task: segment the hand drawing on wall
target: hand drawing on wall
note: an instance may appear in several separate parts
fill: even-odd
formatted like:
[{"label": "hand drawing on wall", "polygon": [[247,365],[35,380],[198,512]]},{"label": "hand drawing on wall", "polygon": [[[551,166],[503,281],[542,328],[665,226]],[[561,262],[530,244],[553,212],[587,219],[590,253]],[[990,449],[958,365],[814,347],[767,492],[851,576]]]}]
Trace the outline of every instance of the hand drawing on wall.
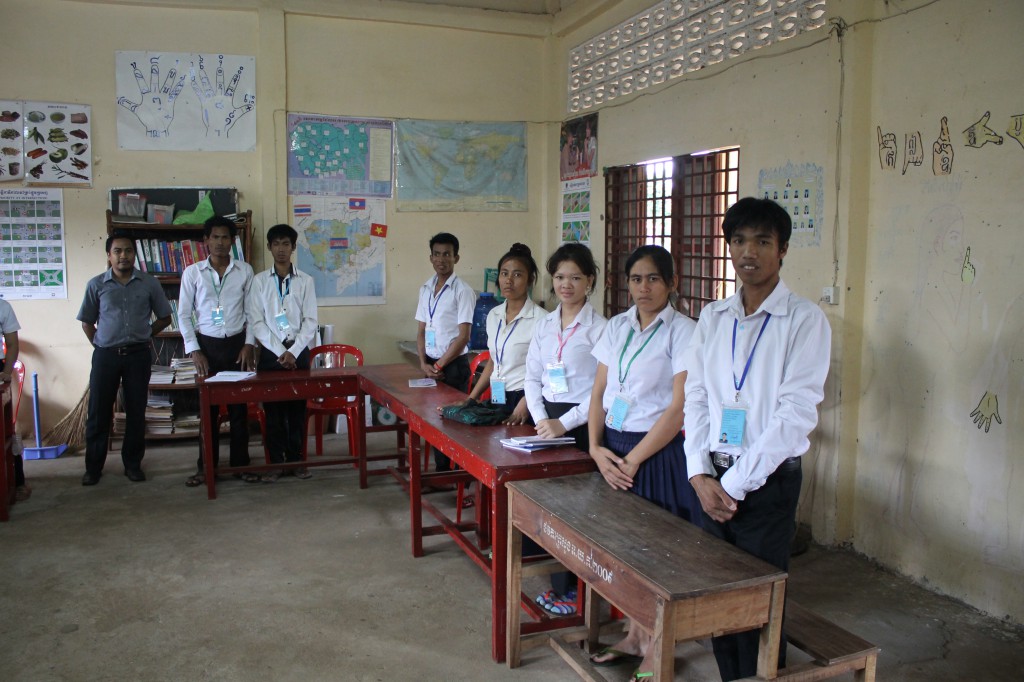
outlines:
[{"label": "hand drawing on wall", "polygon": [[156,138],[169,135],[169,129],[174,117],[174,109],[175,101],[181,92],[185,77],[183,73],[175,82],[177,71],[177,63],[168,71],[162,86],[158,89],[160,70],[159,57],[150,58],[150,78],[148,84],[136,62],[131,63],[141,100],[137,103],[124,96],[118,97],[118,104],[134,114],[144,127],[146,136]]},{"label": "hand drawing on wall", "polygon": [[896,137],[894,133],[882,133],[880,126],[877,126],[877,131],[880,163],[883,170],[892,170],[896,168],[897,145],[896,141]]},{"label": "hand drawing on wall", "polygon": [[907,169],[910,164],[917,166],[922,166],[924,155],[921,133],[918,131],[910,134],[905,134],[904,153],[904,160],[902,174],[906,174]]},{"label": "hand drawing on wall", "polygon": [[972,420],[979,430],[984,428],[985,433],[988,433],[991,427],[993,418],[998,424],[1002,424],[1002,420],[999,414],[998,396],[988,391],[985,391],[978,404],[970,414]]},{"label": "hand drawing on wall", "polygon": [[950,175],[952,171],[952,166],[954,154],[950,139],[948,127],[948,122],[946,117],[942,117],[940,124],[940,132],[939,136],[933,144],[933,174],[937,176],[942,175]]},{"label": "hand drawing on wall", "polygon": [[1024,114],[1012,115],[1006,132],[1008,136],[1015,140],[1024,148]]},{"label": "hand drawing on wall", "polygon": [[[115,53],[115,75],[117,99],[117,130],[119,147],[123,149],[171,151],[251,151],[256,147],[256,116],[250,114],[256,107],[255,78],[255,57],[215,54],[126,51]],[[151,67],[148,78],[143,74],[146,63]],[[186,78],[190,79],[190,87],[184,87]]]},{"label": "hand drawing on wall", "polygon": [[224,55],[219,55],[216,73],[216,89],[212,86],[205,69],[204,58],[200,54],[198,69],[199,79],[195,78],[197,70],[194,64],[190,71],[192,88],[201,102],[203,122],[208,138],[212,132],[215,137],[228,136],[232,128],[242,116],[252,110],[255,105],[255,97],[246,93],[243,105],[234,107],[233,97],[245,67],[240,65],[226,89],[224,83],[225,74],[223,66]]},{"label": "hand drawing on wall", "polygon": [[979,148],[990,142],[997,145],[1003,144],[1003,138],[990,128],[987,125],[990,118],[990,112],[986,111],[980,119],[965,130],[963,132],[966,146],[975,148]]},{"label": "hand drawing on wall", "polygon": [[970,284],[973,283],[976,273],[976,268],[970,261],[970,253],[971,247],[968,246],[965,253],[963,264],[961,270],[961,281],[966,284]]}]

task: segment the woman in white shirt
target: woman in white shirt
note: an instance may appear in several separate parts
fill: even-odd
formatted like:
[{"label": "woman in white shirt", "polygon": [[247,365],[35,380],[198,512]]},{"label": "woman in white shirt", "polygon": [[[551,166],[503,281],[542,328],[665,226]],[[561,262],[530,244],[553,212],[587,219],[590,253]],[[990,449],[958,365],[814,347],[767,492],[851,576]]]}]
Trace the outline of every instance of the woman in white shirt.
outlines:
[{"label": "woman in white shirt", "polygon": [[[536,327],[527,356],[525,387],[527,405],[539,435],[546,438],[568,435],[575,438],[577,447],[586,452],[590,450],[587,426],[592,389],[597,369],[597,361],[592,352],[608,321],[593,309],[588,299],[596,280],[597,268],[591,251],[580,243],[563,244],[547,261],[547,270],[552,278],[554,292],[559,302],[555,310],[541,318]],[[548,611],[557,615],[571,615],[577,611],[577,577],[568,571],[551,574],[551,589],[538,596],[535,600]],[[526,555],[543,552],[531,539],[524,537],[523,551]]]},{"label": "woman in white shirt", "polygon": [[[670,296],[677,286],[671,254],[660,246],[646,245],[635,250],[625,264],[633,307],[611,319],[593,352],[599,362],[592,394],[589,419],[590,453],[607,483],[615,489],[631,491],[685,519],[700,525],[701,504],[688,480],[682,430],[685,378],[684,353],[696,324],[670,306]],[[634,625],[624,641],[590,658],[597,665],[612,665],[625,659],[638,661],[646,652],[651,636]],[[633,679],[648,677],[637,672]]]},{"label": "woman in white shirt", "polygon": [[492,405],[503,409],[509,415],[503,422],[511,425],[528,423],[529,417],[525,396],[526,359],[534,329],[544,312],[529,299],[529,291],[538,278],[538,268],[528,247],[516,242],[498,262],[498,286],[505,301],[489,311],[486,324],[490,357],[469,397],[477,401],[489,386]]}]

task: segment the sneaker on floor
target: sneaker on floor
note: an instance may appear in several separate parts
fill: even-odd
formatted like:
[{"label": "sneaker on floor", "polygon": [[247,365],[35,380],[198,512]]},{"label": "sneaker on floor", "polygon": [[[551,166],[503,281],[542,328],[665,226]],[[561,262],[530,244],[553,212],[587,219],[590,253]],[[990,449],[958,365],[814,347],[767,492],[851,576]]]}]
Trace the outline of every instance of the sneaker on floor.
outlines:
[{"label": "sneaker on floor", "polygon": [[300,467],[293,470],[293,475],[299,479],[304,480],[312,478],[312,473],[305,467]]},{"label": "sneaker on floor", "polygon": [[554,590],[547,590],[535,598],[535,602],[547,609],[549,605],[559,599]]},{"label": "sneaker on floor", "polygon": [[549,613],[560,616],[565,616],[574,615],[577,611],[576,605],[574,601],[558,600],[544,606]]}]

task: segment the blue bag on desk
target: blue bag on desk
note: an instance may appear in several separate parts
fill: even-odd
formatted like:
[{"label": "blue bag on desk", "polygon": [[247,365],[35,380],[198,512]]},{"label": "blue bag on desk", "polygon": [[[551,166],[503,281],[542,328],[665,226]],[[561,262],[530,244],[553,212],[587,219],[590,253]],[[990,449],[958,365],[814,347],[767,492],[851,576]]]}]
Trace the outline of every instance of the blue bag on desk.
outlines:
[{"label": "blue bag on desk", "polygon": [[495,425],[500,423],[508,416],[504,410],[470,399],[468,403],[462,406],[456,405],[445,406],[441,410],[441,417],[469,425]]}]

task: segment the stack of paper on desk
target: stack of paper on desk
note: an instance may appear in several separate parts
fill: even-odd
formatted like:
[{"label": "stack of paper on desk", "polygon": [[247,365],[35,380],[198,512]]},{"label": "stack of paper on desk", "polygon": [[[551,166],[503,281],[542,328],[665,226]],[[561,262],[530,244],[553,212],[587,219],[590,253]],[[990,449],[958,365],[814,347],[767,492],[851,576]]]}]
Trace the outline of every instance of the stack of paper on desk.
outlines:
[{"label": "stack of paper on desk", "polygon": [[542,449],[567,445],[575,445],[575,439],[570,437],[544,438],[540,436],[527,436],[525,437],[517,437],[499,440],[504,447],[523,452],[531,452]]},{"label": "stack of paper on desk", "polygon": [[256,372],[246,371],[222,371],[213,376],[206,378],[206,383],[217,382],[236,382],[245,380],[256,376]]}]

